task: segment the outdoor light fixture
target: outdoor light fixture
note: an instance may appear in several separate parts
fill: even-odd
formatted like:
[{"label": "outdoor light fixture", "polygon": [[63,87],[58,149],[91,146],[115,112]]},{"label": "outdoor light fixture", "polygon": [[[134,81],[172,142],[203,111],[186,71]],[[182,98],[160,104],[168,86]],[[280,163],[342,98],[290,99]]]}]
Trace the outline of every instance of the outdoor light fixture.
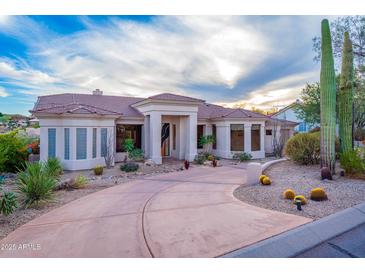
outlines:
[{"label": "outdoor light fixture", "polygon": [[302,209],[301,204],[302,206],[302,201],[300,199],[296,199],[295,201],[296,207],[297,205],[297,210],[301,211]]}]

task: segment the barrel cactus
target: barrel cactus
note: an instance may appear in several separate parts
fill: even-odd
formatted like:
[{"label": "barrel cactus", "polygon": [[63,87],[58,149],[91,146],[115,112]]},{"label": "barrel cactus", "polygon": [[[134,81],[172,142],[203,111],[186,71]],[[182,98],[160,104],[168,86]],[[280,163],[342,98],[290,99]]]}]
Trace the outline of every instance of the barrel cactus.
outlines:
[{"label": "barrel cactus", "polygon": [[295,190],[289,189],[288,189],[284,191],[283,194],[284,199],[286,199],[293,200],[296,195],[294,191]]},{"label": "barrel cactus", "polygon": [[263,182],[263,178],[264,179],[268,176],[264,175],[262,175],[259,177],[259,181],[262,185]]},{"label": "barrel cactus", "polygon": [[338,97],[339,134],[340,140],[340,147],[342,152],[352,151],[353,147],[353,132],[352,134],[353,126],[353,61],[353,56],[352,43],[349,37],[348,32],[344,32],[344,40],[342,60],[342,64],[340,82],[340,87]]},{"label": "barrel cactus", "polygon": [[265,185],[271,185],[271,183],[272,183],[270,178],[266,176],[262,181],[262,184]]},{"label": "barrel cactus", "polygon": [[326,192],[325,193],[324,189],[320,188],[315,188],[311,190],[310,195],[310,199],[316,201],[320,201],[327,200],[328,198]]},{"label": "barrel cactus", "polygon": [[321,115],[320,119],[321,133],[321,167],[328,167],[333,174],[335,171],[335,145],[336,113],[336,83],[331,38],[329,23],[327,19],[323,19],[322,22],[322,31],[321,50],[322,54],[321,61],[320,86],[320,111]]}]

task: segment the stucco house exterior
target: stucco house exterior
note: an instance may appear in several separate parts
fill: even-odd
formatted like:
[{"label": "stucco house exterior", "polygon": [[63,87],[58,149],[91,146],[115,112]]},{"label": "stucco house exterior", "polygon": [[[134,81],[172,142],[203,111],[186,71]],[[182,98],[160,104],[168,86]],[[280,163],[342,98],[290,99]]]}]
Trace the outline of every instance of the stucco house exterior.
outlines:
[{"label": "stucco house exterior", "polygon": [[208,103],[200,99],[166,93],[144,98],[103,95],[102,91],[96,90],[91,94],[63,94],[44,96],[39,97],[31,113],[39,119],[40,129],[40,159],[44,160],[50,157],[58,157],[62,162],[66,170],[73,170],[90,169],[99,164],[105,166],[105,157],[108,152],[114,154],[114,162],[121,162],[125,157],[122,144],[126,138],[133,138],[136,147],[142,149],[146,158],[157,164],[161,164],[164,157],[171,157],[179,159],[193,161],[200,149],[198,140],[204,135],[214,135],[217,141],[213,146],[213,154],[225,158],[231,158],[234,153],[244,151],[249,153],[255,158],[264,158],[266,153],[272,152],[272,135],[274,125],[279,135],[284,133],[289,136],[293,134],[296,123],[273,118],[243,109],[232,109]]}]

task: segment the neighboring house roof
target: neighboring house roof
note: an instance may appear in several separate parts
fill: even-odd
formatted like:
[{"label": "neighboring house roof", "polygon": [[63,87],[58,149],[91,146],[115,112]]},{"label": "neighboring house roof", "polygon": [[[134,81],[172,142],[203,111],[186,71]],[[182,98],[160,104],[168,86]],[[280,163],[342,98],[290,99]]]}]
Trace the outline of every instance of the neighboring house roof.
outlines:
[{"label": "neighboring house roof", "polygon": [[270,115],[272,117],[274,117],[281,114],[282,113],[298,105],[299,104],[298,100],[290,104],[276,112]]},{"label": "neighboring house roof", "polygon": [[[144,116],[131,105],[144,100],[144,98],[116,96],[85,94],[75,94],[67,93],[63,94],[44,96],[40,96],[32,111],[33,114],[64,114],[68,113],[73,114],[86,114],[109,115],[119,115],[125,117],[133,117]],[[259,118],[267,120],[275,120],[274,118],[258,113],[243,109],[234,109],[208,103],[202,100],[190,97],[167,93],[163,93],[146,98],[148,99],[189,102],[199,102],[198,109],[198,119],[205,119],[230,118]],[[294,122],[285,121],[287,122],[297,124]]]}]

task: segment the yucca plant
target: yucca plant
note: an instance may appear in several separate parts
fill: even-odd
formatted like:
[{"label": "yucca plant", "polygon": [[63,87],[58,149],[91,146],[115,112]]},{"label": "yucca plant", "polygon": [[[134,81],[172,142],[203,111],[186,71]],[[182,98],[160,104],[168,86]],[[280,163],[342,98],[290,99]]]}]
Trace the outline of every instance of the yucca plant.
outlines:
[{"label": "yucca plant", "polygon": [[12,192],[2,192],[4,193],[0,193],[0,214],[2,214],[6,216],[12,213],[17,206],[17,199],[14,193]]},{"label": "yucca plant", "polygon": [[18,191],[21,195],[23,205],[27,208],[35,206],[39,206],[45,203],[52,201],[54,197],[53,192],[56,185],[56,181],[55,177],[50,175],[45,163],[39,162],[34,163],[25,163],[25,170],[18,173],[17,188]]},{"label": "yucca plant", "polygon": [[47,161],[45,161],[42,168],[43,168],[45,173],[52,177],[56,180],[59,180],[61,175],[63,171],[63,168],[61,163],[59,159],[57,158],[48,158]]}]

